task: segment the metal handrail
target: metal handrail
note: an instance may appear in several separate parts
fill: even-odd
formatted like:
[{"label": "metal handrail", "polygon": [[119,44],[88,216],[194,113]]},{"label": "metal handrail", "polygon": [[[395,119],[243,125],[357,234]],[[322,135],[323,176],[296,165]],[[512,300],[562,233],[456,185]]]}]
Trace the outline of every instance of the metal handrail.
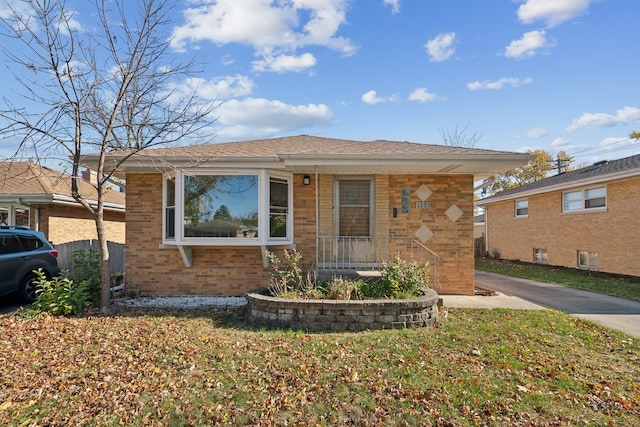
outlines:
[{"label": "metal handrail", "polygon": [[394,237],[390,238],[364,237],[318,236],[316,249],[316,268],[321,271],[364,270],[377,270],[385,266],[395,257],[424,264],[428,264],[431,270],[430,274],[434,288],[438,289],[438,268],[440,256],[416,239],[407,237]]}]

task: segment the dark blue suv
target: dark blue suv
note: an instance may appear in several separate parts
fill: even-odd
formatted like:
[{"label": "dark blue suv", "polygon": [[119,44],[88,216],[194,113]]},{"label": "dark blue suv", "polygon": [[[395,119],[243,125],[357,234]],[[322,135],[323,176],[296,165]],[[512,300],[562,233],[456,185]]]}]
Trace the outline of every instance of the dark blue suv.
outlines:
[{"label": "dark blue suv", "polygon": [[50,278],[58,275],[60,271],[57,261],[58,253],[47,240],[42,232],[34,231],[19,227],[7,226],[0,226],[0,297],[17,292],[23,302],[33,302],[36,298],[36,283],[37,277],[32,271],[42,268],[46,276]]}]

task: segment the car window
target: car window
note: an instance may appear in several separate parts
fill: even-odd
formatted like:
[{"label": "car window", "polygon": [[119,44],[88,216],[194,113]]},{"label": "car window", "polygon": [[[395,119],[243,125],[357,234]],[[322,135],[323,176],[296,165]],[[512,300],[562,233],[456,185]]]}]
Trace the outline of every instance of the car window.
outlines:
[{"label": "car window", "polygon": [[19,236],[19,238],[25,251],[31,251],[36,250],[41,248],[45,245],[44,244],[40,239],[35,236],[27,235],[21,235],[23,236]]},{"label": "car window", "polygon": [[10,254],[22,251],[21,250],[19,242],[16,237],[12,234],[4,234],[0,236],[0,254]]}]

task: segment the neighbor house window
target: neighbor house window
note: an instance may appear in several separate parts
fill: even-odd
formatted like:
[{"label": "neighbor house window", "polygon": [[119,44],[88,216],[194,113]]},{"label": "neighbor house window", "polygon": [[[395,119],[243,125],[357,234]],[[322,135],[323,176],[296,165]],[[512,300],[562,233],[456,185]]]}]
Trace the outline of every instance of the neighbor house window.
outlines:
[{"label": "neighbor house window", "polygon": [[519,200],[515,202],[515,216],[518,217],[524,217],[528,216],[528,200]]},{"label": "neighbor house window", "polygon": [[585,250],[578,250],[578,267],[580,268],[592,270],[597,270],[598,268],[597,256],[597,252],[593,251]]},{"label": "neighbor house window", "polygon": [[265,245],[270,243],[285,244],[290,243],[292,238],[291,193],[290,176],[279,173],[272,175],[266,171],[252,171],[245,173],[213,172],[197,170],[193,172],[179,171],[174,179],[167,179],[164,198],[165,220],[165,242],[169,244],[196,245]]},{"label": "neighbor house window", "polygon": [[547,254],[547,250],[542,248],[534,248],[533,251],[533,262],[536,263],[542,263],[547,264],[548,262]]},{"label": "neighbor house window", "polygon": [[593,209],[604,208],[606,207],[606,187],[599,187],[594,188],[563,193],[563,212],[573,212]]}]

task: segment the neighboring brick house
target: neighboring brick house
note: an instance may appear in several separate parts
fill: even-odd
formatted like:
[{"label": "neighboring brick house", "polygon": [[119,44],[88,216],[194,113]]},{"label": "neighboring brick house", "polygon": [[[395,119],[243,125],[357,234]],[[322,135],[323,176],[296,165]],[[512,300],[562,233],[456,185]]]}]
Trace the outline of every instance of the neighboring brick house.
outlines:
[{"label": "neighboring brick house", "polygon": [[[0,224],[24,226],[34,230],[42,231],[53,244],[60,244],[80,240],[97,239],[95,222],[90,212],[71,197],[71,176],[30,162],[0,162]],[[108,240],[118,243],[124,243],[125,235],[125,194],[111,189],[105,196],[105,222]],[[79,183],[79,191],[93,204],[97,196],[95,189],[82,179]]]},{"label": "neighboring brick house", "polygon": [[553,176],[537,182],[510,190],[501,192],[476,202],[485,209],[487,251],[504,259],[512,259],[629,275],[640,276],[640,154],[617,160],[599,162],[587,167]]},{"label": "neighboring brick house", "polygon": [[[308,266],[324,271],[374,268],[379,262],[399,254],[408,257],[430,256],[427,247],[439,256],[439,292],[457,294],[474,294],[473,199],[474,181],[522,166],[531,156],[510,152],[387,141],[362,142],[300,135],[291,137],[146,150],[127,158],[119,169],[127,183],[126,242],[128,288],[149,295],[241,295],[250,290],[266,285],[269,270],[265,251],[294,247],[301,250]],[[113,167],[128,153],[108,153],[107,167]],[[97,156],[86,156],[84,165],[95,168]]]}]

